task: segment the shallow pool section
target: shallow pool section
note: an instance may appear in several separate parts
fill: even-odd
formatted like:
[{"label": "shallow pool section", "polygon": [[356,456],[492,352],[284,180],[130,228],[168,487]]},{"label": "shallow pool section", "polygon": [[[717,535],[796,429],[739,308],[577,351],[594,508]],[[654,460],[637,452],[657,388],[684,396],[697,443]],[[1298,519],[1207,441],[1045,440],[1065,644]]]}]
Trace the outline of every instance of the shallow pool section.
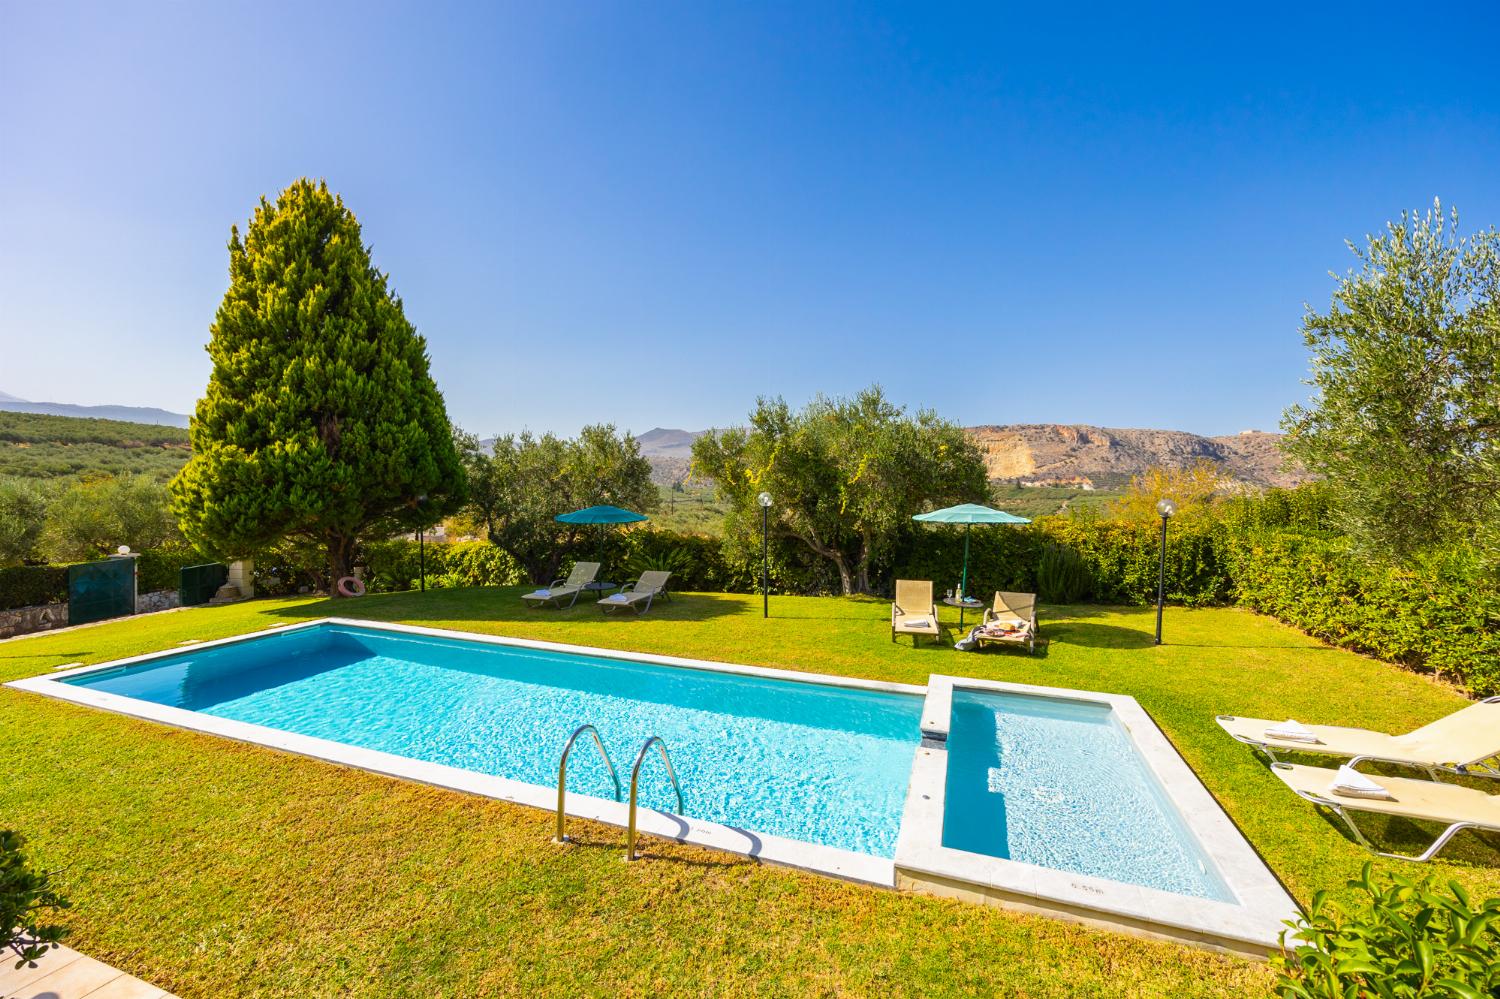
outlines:
[{"label": "shallow pool section", "polygon": [[[887,859],[893,855],[918,727],[920,696],[661,664],[624,658],[326,622],[247,640],[218,644],[65,679],[66,685],[545,787],[556,787],[559,754],[569,734],[582,723],[595,724],[628,790],[629,770],[639,747],[652,734],[666,740],[691,818]],[[568,791],[613,800],[613,786],[593,745],[580,743],[571,759]],[[653,758],[642,769],[641,805],[677,811],[661,762]]]},{"label": "shallow pool section", "polygon": [[923,740],[915,755],[894,863],[897,887],[1075,920],[1147,936],[1172,939],[1255,957],[1275,951],[1282,922],[1296,913],[1294,902],[1140,705],[1128,696],[934,675],[929,680],[921,721]]},{"label": "shallow pool section", "polygon": [[1109,704],[1019,694],[958,690],[952,697],[951,729],[947,739],[947,784],[942,846],[1194,896],[1232,902],[1234,898],[1153,776]]}]

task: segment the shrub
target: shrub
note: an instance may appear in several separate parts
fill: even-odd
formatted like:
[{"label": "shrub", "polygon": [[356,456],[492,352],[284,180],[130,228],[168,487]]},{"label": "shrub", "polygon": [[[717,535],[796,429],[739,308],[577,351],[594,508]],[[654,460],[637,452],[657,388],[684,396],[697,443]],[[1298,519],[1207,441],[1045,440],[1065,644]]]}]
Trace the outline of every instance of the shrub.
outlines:
[{"label": "shrub", "polygon": [[758,584],[759,551],[755,551],[755,571],[738,574],[732,570],[724,545],[720,539],[668,531],[649,529],[629,531],[623,538],[626,544],[622,551],[627,576],[638,576],[642,570],[654,569],[673,572],[672,589],[677,590],[704,592],[754,589]]},{"label": "shrub", "polygon": [[1052,603],[1071,604],[1084,600],[1091,592],[1091,581],[1087,567],[1075,549],[1058,543],[1049,543],[1043,547],[1037,567],[1037,578],[1038,594],[1041,600]]},{"label": "shrub", "polygon": [[66,602],[68,598],[68,574],[66,566],[43,565],[0,568],[0,610],[31,606]]},{"label": "shrub", "polygon": [[297,593],[303,588],[321,592],[327,588],[326,553],[311,542],[299,539],[288,539],[255,555],[254,577],[257,593],[268,596],[279,596]]},{"label": "shrub", "polygon": [[1500,994],[1500,898],[1491,898],[1476,907],[1458,882],[1450,882],[1446,892],[1435,887],[1430,876],[1417,881],[1395,874],[1383,885],[1373,881],[1371,864],[1365,863],[1361,876],[1347,885],[1368,895],[1355,908],[1328,901],[1326,892],[1316,893],[1307,915],[1288,924],[1299,943],[1288,953],[1286,930],[1282,935],[1283,953],[1272,961],[1278,973],[1278,988],[1284,999],[1364,997],[1453,997],[1457,999],[1479,999]]},{"label": "shrub", "polygon": [[[512,557],[487,541],[451,543],[427,543],[425,547],[426,573],[429,587],[437,576],[464,586],[496,586],[513,585],[524,581],[523,574]],[[422,562],[422,552],[418,542],[407,539],[394,539],[366,544],[363,549],[366,585],[371,592],[386,592],[411,589],[419,584]]]},{"label": "shrub", "polygon": [[8,950],[17,957],[16,969],[31,964],[49,950],[56,948],[66,932],[63,927],[41,921],[51,913],[70,907],[70,902],[53,888],[50,873],[37,871],[30,867],[23,852],[25,838],[12,830],[0,830],[0,950]]}]

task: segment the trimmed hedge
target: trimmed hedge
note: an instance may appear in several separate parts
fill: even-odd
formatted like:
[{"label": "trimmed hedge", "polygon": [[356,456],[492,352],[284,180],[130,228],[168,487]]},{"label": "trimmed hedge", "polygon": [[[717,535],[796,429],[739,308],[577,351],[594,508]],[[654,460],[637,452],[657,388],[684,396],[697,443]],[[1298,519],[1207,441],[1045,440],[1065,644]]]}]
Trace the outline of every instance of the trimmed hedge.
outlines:
[{"label": "trimmed hedge", "polygon": [[1482,697],[1500,694],[1500,584],[1472,551],[1460,549],[1428,557],[1410,568],[1372,564],[1356,557],[1345,539],[1283,532],[1262,532],[1226,539],[1238,603],[1275,617],[1329,643],[1445,678]]},{"label": "trimmed hedge", "polygon": [[142,594],[168,590],[178,590],[180,581],[180,570],[185,567],[213,562],[217,560],[200,552],[191,545],[178,544],[143,550],[137,558],[137,591]]},{"label": "trimmed hedge", "polygon": [[[0,610],[54,603],[68,602],[68,565],[26,565],[0,569]],[[179,583],[179,572],[182,567],[214,561],[188,545],[169,545],[142,551],[137,558],[137,592],[142,594],[164,590],[177,590]]]},{"label": "trimmed hedge", "polygon": [[42,565],[38,566],[18,566],[0,569],[0,610],[31,606],[66,602],[68,598],[68,566]]}]

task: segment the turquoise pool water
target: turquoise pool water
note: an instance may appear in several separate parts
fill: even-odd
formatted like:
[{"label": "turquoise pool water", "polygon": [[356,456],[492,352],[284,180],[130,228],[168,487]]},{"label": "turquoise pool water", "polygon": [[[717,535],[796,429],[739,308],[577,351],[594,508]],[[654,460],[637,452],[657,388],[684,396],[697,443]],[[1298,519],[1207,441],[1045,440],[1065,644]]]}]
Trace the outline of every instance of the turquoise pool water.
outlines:
[{"label": "turquoise pool water", "polygon": [[1233,902],[1233,895],[1213,868],[1108,704],[959,689],[953,696],[943,834],[943,846],[1204,898]]},{"label": "turquoise pool water", "polygon": [[[642,742],[653,733],[667,741],[690,817],[882,857],[892,857],[919,729],[920,697],[467,641],[327,624],[194,651],[71,679],[68,684],[554,788],[559,754],[568,735],[585,721],[596,725],[628,791],[629,768]],[[612,799],[612,785],[591,744],[580,743],[570,759],[569,790]],[[658,758],[643,765],[641,804],[673,811],[677,804]]]}]

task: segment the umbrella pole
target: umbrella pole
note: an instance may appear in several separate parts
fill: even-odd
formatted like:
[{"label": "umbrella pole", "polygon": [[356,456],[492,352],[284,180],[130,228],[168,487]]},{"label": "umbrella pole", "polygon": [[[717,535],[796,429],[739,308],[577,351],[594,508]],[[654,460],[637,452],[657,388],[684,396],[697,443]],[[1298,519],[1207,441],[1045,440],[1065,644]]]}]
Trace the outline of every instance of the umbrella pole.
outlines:
[{"label": "umbrella pole", "polygon": [[959,596],[960,604],[960,628],[962,628],[964,611],[963,603],[967,598],[967,566],[969,558],[969,538],[971,525],[965,523],[965,534],[964,557]]}]

